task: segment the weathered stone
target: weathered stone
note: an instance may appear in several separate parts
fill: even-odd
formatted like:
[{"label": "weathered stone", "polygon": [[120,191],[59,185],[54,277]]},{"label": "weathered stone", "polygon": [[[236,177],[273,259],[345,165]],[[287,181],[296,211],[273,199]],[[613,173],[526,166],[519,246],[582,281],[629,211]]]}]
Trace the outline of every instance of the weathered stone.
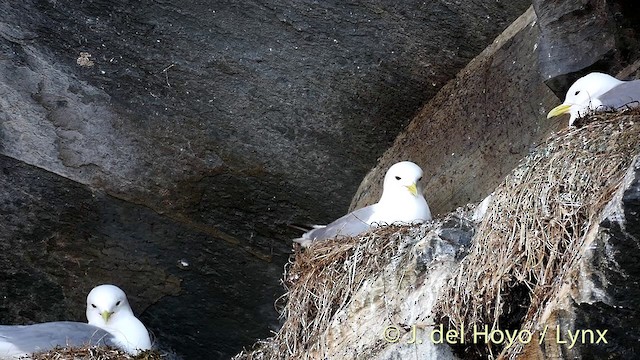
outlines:
[{"label": "weathered stone", "polygon": [[[41,171],[2,159],[13,172],[3,174],[2,228],[3,270],[16,277],[0,283],[7,296],[2,321],[11,323],[66,318],[83,319],[76,305],[96,282],[118,282],[132,298],[133,305],[160,340],[190,359],[225,357],[256,338],[266,336],[275,319],[272,303],[280,290],[277,283],[293,234],[282,225],[292,222],[324,222],[343,214],[360,178],[424,102],[528,6],[529,0],[503,2],[461,1],[348,4],[341,1],[306,2],[286,1],[251,2],[147,1],[90,1],[70,3],[42,0],[0,3],[0,154],[37,166]],[[36,304],[41,298],[58,304],[49,309]],[[175,292],[179,280],[181,292],[177,297],[158,298]],[[186,336],[179,329],[198,329]],[[49,242],[51,251],[39,256]],[[37,199],[24,194],[41,193]]]},{"label": "weathered stone", "polygon": [[559,101],[539,78],[537,48],[539,34],[535,14],[530,8],[450,82],[427,104],[396,139],[393,146],[385,152],[378,164],[365,178],[352,202],[352,209],[377,201],[383,176],[389,166],[400,160],[412,160],[421,166],[425,172],[425,196],[434,214],[445,213],[465,204],[482,200],[528,152],[530,148],[564,123],[546,120],[545,115]]},{"label": "weathered stone", "polygon": [[212,227],[236,239],[242,238],[266,253],[285,250],[283,224],[294,221],[327,221],[343,212],[362,174],[427,98],[431,96],[521,11],[528,1],[501,3],[482,2],[442,3],[404,2],[393,8],[384,3],[356,6],[327,2],[308,4],[276,1],[264,4],[201,4],[197,2],[146,2],[132,8],[128,2],[97,1],[69,6],[53,1],[29,1],[2,5],[4,26],[2,46],[10,56],[2,60],[0,77],[3,88],[3,153],[135,202]]},{"label": "weathered stone", "polygon": [[[640,165],[637,156],[634,164],[629,170],[621,186],[603,214],[599,230],[586,242],[580,272],[575,278],[573,283],[549,309],[549,317],[541,327],[553,330],[560,329],[560,334],[550,333],[549,338],[540,349],[535,343],[528,348],[526,353],[550,357],[559,357],[569,359],[592,359],[611,358],[632,359],[640,352],[640,345],[637,340],[640,327],[640,245]],[[569,340],[569,332],[580,335],[573,347]]]},{"label": "weathered stone", "polygon": [[378,275],[367,280],[350,299],[348,306],[333,315],[331,324],[326,334],[327,357],[339,359],[370,359],[387,360],[412,358],[440,360],[457,359],[447,344],[432,341],[432,334],[436,340],[440,339],[437,334],[442,328],[435,320],[433,309],[444,285],[456,268],[457,264],[456,255],[462,248],[460,244],[441,238],[439,234],[455,228],[471,237],[475,226],[467,220],[456,216],[449,216],[445,222],[434,225],[425,225],[410,232],[393,261],[380,270]]},{"label": "weathered stone", "polygon": [[590,72],[599,71],[615,75],[629,65],[640,58],[640,16],[636,2],[627,0],[532,0],[538,19],[537,25],[540,30],[539,52],[540,72],[545,82],[559,98],[564,98],[566,91],[574,81]]},{"label": "weathered stone", "polygon": [[[625,177],[613,194],[605,197],[610,201],[598,216],[602,222],[588,231],[576,257],[578,261],[569,281],[554,281],[548,285],[559,292],[543,305],[541,322],[532,331],[524,350],[513,355],[518,359],[594,359],[609,358],[632,359],[640,350],[637,334],[640,329],[640,260],[640,156],[636,156]],[[486,349],[485,340],[474,342],[453,337],[451,341],[457,352],[453,353],[448,346],[429,341],[443,319],[433,318],[434,301],[441,295],[441,286],[461,271],[474,271],[460,266],[455,253],[465,253],[459,243],[439,235],[459,232],[462,238],[473,236],[476,224],[465,219],[470,217],[471,211],[464,217],[449,215],[445,220],[424,226],[410,234],[415,242],[408,241],[405,248],[376,276],[368,279],[350,300],[349,306],[334,315],[332,324],[327,331],[329,353],[338,358],[375,359],[401,359],[415,356],[432,359],[451,359],[460,356],[465,359],[477,359],[479,355],[471,350],[475,347]],[[513,318],[500,317],[500,329],[520,330],[522,317],[529,309],[525,308],[515,313]],[[504,307],[518,308],[519,303],[508,302],[519,297],[503,295]],[[533,296],[530,288],[524,287],[521,296],[527,298]],[[493,349],[506,358],[511,357],[494,344]],[[572,254],[567,251],[561,255],[568,259]],[[446,324],[444,330],[458,331],[462,328],[447,329]],[[481,275],[479,281],[487,281]],[[557,166],[571,166],[561,163]],[[485,299],[489,304],[493,299]]]},{"label": "weathered stone", "polygon": [[202,358],[203,354],[213,354],[211,358],[223,358],[277,326],[277,316],[269,299],[274,299],[282,289],[273,279],[279,277],[282,267],[265,262],[238,246],[232,246],[207,232],[164,217],[144,206],[131,204],[52,173],[5,156],[0,156],[0,307],[0,324],[16,324],[60,320],[85,321],[85,298],[92,287],[102,283],[114,283],[125,290],[135,312],[150,329],[161,347],[173,348],[186,358]]}]

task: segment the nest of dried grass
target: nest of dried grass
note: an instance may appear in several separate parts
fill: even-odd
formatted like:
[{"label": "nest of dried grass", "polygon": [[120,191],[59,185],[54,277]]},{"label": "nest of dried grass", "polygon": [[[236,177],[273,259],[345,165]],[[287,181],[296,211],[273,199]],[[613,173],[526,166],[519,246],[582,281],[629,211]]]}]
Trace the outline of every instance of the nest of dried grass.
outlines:
[{"label": "nest of dried grass", "polygon": [[152,350],[142,352],[135,356],[130,355],[118,349],[104,346],[87,346],[78,348],[64,347],[66,348],[57,347],[48,351],[36,353],[31,356],[31,360],[162,360],[163,358],[159,352]]},{"label": "nest of dried grass", "polygon": [[348,306],[351,298],[361,287],[364,281],[372,278],[393,260],[401,247],[401,241],[407,232],[408,227],[394,225],[381,228],[358,237],[333,239],[314,243],[305,250],[297,249],[294,258],[285,268],[284,285],[287,291],[279,301],[286,302],[281,312],[284,322],[280,330],[272,338],[254,344],[254,349],[240,353],[233,359],[252,360],[313,359],[324,358],[327,353],[325,337],[334,314]]},{"label": "nest of dried grass", "polygon": [[[514,170],[495,191],[491,205],[477,232],[469,255],[461,262],[458,273],[454,274],[443,294],[438,310],[443,319],[448,319],[452,328],[460,329],[461,324],[470,332],[474,325],[505,330],[504,314],[513,310],[508,307],[518,302],[525,305],[521,318],[516,320],[521,330],[538,331],[542,313],[549,301],[557,296],[562,284],[571,283],[581,256],[581,250],[590,231],[597,228],[604,207],[611,199],[633,159],[640,149],[640,124],[633,121],[639,117],[605,114],[591,117],[582,128],[567,128],[543,143]],[[523,347],[515,346],[507,349],[495,348],[488,350],[490,358],[496,356],[514,358]],[[527,290],[523,299],[522,288]],[[631,115],[640,115],[637,110]]]}]

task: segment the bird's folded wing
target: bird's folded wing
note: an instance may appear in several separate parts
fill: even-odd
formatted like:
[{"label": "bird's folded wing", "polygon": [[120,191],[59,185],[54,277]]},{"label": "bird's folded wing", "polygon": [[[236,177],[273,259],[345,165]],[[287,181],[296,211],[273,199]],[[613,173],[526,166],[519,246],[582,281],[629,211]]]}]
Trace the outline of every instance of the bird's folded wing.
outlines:
[{"label": "bird's folded wing", "polygon": [[100,328],[85,323],[75,322],[50,322],[31,325],[0,325],[0,359],[49,350],[57,346],[64,347],[74,347],[102,345],[115,346],[113,336],[108,332]]},{"label": "bird's folded wing", "polygon": [[620,110],[626,106],[635,107],[640,105],[640,80],[635,80],[633,81],[628,81],[616,86],[598,98],[606,109]]},{"label": "bird's folded wing", "polygon": [[342,217],[323,227],[319,227],[309,231],[300,238],[293,240],[306,246],[311,242],[318,240],[324,240],[342,236],[348,237],[360,234],[370,229],[369,220],[376,210],[377,204],[375,204],[354,211]]}]

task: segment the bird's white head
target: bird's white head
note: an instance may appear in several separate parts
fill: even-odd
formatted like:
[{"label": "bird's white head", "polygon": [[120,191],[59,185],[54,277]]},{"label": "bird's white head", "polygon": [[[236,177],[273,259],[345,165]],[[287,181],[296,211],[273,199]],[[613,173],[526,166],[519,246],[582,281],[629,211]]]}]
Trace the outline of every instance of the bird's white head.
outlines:
[{"label": "bird's white head", "polygon": [[105,284],[93,288],[87,297],[87,302],[86,315],[89,324],[101,327],[110,326],[124,315],[132,315],[133,313],[125,294],[120,288],[114,285]]},{"label": "bird's white head", "polygon": [[88,323],[106,330],[114,336],[118,347],[131,354],[136,354],[141,350],[146,350],[151,348],[151,340],[148,332],[145,326],[134,315],[123,290],[116,286],[105,284],[93,288],[87,297],[87,303],[86,314]]},{"label": "bird's white head", "polygon": [[422,169],[414,163],[409,161],[403,161],[395,164],[389,168],[385,176],[383,186],[383,192],[381,200],[386,197],[395,198],[399,196],[410,196],[417,197],[422,196],[421,187],[419,183],[423,175]]},{"label": "bird's white head", "polygon": [[547,118],[558,116],[569,113],[570,115],[569,126],[578,118],[583,116],[591,110],[595,110],[602,105],[599,97],[621,83],[621,81],[609,75],[602,73],[594,72],[578,79],[568,90],[563,103],[555,107],[548,113]]}]

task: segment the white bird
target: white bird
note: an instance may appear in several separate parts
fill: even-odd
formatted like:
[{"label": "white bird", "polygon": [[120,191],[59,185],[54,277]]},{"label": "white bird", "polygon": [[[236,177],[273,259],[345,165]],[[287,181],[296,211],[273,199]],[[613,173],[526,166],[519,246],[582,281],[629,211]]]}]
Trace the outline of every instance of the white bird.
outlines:
[{"label": "white bird", "polygon": [[389,168],[385,176],[383,186],[383,192],[378,203],[356,210],[338,219],[327,225],[315,225],[313,229],[305,233],[299,238],[292,240],[306,247],[314,241],[329,239],[341,236],[349,237],[360,234],[370,229],[371,227],[396,223],[420,223],[431,219],[431,212],[422,192],[419,182],[423,175],[422,169],[413,162],[405,161],[394,164]]},{"label": "white bird", "polygon": [[139,319],[136,318],[129,304],[125,293],[118,286],[105,284],[98,286],[91,290],[87,298],[87,304],[86,315],[89,324],[99,327],[107,331],[114,336],[114,340],[119,348],[131,354],[137,354],[139,350],[147,350],[151,348],[151,342],[149,334],[146,328]]},{"label": "white bird", "polygon": [[89,323],[65,321],[51,322],[29,325],[0,325],[0,359],[15,359],[23,357],[29,357],[33,352],[48,351],[58,346],[63,347],[99,346],[104,345],[116,347],[133,355],[137,354],[141,350],[147,350],[151,348],[151,340],[145,327],[133,314],[124,292],[119,288],[113,285],[101,285],[94,288],[88,295],[86,315]]},{"label": "white bird", "polygon": [[621,81],[609,75],[602,73],[595,72],[582,77],[572,84],[567,93],[564,102],[554,108],[548,113],[547,118],[553,117],[569,113],[570,114],[569,125],[572,126],[576,119],[585,115],[593,111],[598,111],[619,110],[625,107],[634,107],[640,105],[640,80],[626,81]]}]

